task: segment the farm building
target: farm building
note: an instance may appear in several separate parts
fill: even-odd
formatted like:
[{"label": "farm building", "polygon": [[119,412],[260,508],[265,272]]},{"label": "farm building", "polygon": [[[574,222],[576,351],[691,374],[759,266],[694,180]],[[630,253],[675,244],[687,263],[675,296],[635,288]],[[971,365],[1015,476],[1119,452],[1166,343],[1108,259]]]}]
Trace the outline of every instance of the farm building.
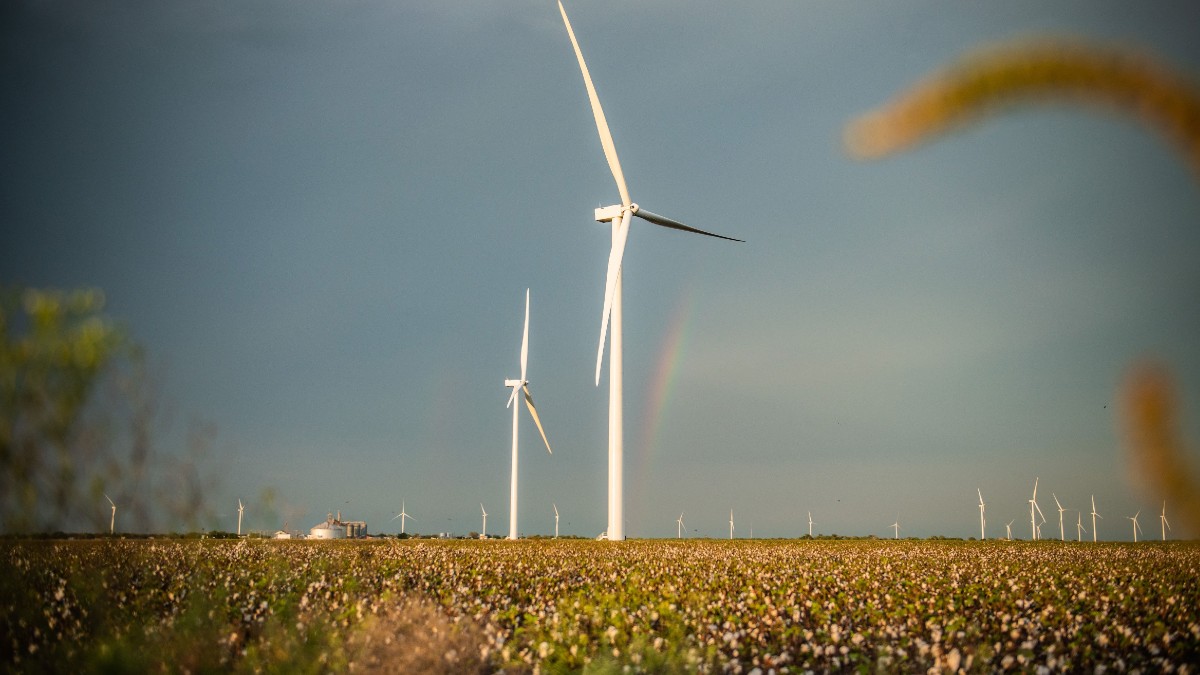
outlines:
[{"label": "farm building", "polygon": [[309,535],[309,539],[328,539],[361,538],[367,536],[367,527],[365,521],[342,521],[340,510],[335,518],[332,513],[327,515],[326,520],[312,527]]}]

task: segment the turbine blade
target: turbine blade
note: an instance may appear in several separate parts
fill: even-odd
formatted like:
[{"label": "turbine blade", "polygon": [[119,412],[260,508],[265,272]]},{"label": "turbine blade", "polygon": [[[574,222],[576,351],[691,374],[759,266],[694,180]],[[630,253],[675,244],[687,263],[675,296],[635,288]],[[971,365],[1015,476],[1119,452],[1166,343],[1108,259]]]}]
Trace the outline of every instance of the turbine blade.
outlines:
[{"label": "turbine blade", "polygon": [[734,238],[710,232],[689,226],[679,222],[654,213],[639,208],[633,211],[634,215],[650,222],[664,227],[708,236],[726,240],[744,243],[744,240]]},{"label": "turbine blade", "polygon": [[628,237],[630,218],[627,211],[622,215],[616,238],[613,242],[608,263],[600,339],[598,349],[595,377],[596,386],[599,386],[600,373],[603,359],[604,349],[612,306],[614,300],[616,285],[619,278],[623,253]]},{"label": "turbine blade", "polygon": [[510,408],[513,404],[516,399],[518,388],[517,386],[513,386],[513,390],[510,396],[506,405],[506,408]]},{"label": "turbine blade", "polygon": [[603,111],[579,45],[561,1],[557,2],[581,70],[604,153],[617,186],[624,207],[628,207],[631,203],[623,173],[618,160],[614,143]]},{"label": "turbine blade", "polygon": [[402,514],[396,514],[398,515],[394,516],[391,520],[395,521],[393,520],[400,518]]},{"label": "turbine blade", "polygon": [[524,329],[521,350],[521,380],[523,383],[526,379],[526,375],[528,355],[529,319],[529,289],[527,289]]},{"label": "turbine blade", "polygon": [[108,500],[113,507],[115,507],[115,504],[107,494],[105,494],[106,499]]},{"label": "turbine blade", "polygon": [[524,386],[523,389],[526,403],[531,416],[541,435],[548,451],[552,454],[548,441],[537,412],[530,392],[527,386]]}]

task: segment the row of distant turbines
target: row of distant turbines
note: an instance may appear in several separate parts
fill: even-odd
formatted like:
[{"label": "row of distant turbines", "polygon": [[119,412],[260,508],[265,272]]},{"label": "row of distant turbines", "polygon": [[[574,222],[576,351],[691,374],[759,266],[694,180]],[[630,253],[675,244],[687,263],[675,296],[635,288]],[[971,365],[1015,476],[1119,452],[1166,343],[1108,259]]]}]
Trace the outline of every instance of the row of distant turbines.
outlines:
[{"label": "row of distant turbines", "polygon": [[[1035,478],[1033,492],[1030,500],[1031,540],[1042,540],[1041,528],[1047,521],[1037,501],[1037,491],[1039,479]],[[981,490],[977,488],[980,516],[981,540],[986,539],[986,507]],[[1063,506],[1056,495],[1052,493],[1059,515],[1060,541],[1066,541],[1064,513],[1070,510]],[[1097,519],[1102,517],[1096,510],[1095,496],[1091,494],[1091,532],[1094,543],[1098,540]],[[1166,532],[1171,529],[1166,514],[1166,504],[1164,500],[1160,517],[1162,541],[1166,541]],[[1142,531],[1138,521],[1140,510],[1133,516],[1125,517],[1131,521],[1134,542],[1138,542],[1138,536]],[[1087,531],[1082,522],[1082,511],[1077,509],[1077,541],[1082,541],[1083,534]],[[1006,523],[1006,538],[1012,540],[1012,524],[1015,519]]]}]

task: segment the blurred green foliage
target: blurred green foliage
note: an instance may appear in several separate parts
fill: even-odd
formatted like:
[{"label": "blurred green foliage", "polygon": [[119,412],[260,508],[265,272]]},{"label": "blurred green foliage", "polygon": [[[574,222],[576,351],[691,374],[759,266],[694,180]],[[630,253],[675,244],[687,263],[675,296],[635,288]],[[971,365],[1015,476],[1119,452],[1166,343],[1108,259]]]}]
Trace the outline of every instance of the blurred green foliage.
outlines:
[{"label": "blurred green foliage", "polygon": [[102,378],[121,360],[136,356],[136,351],[121,329],[103,314],[105,295],[97,289],[67,291],[11,288],[0,291],[0,530],[18,532],[50,528],[64,521],[79,496],[83,481],[90,481],[93,488],[99,487],[95,437],[83,422],[88,405]]}]

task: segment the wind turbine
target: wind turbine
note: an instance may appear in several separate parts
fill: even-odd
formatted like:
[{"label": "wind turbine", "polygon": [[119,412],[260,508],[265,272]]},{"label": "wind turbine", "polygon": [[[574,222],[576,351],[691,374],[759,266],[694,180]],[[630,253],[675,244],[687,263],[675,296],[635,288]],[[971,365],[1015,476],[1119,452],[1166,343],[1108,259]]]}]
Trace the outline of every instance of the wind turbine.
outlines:
[{"label": "wind turbine", "polygon": [[898,539],[899,524],[898,523],[898,516],[896,522],[894,522],[892,526],[890,526],[894,528],[894,539]]},{"label": "wind turbine", "polygon": [[977,487],[977,492],[979,496],[979,504],[981,528],[981,540],[985,540],[985,526],[986,522],[985,517],[985,506],[986,506],[982,497],[981,490]]},{"label": "wind turbine", "polygon": [[114,534],[115,528],[115,521],[116,505],[106,493],[105,494],[106,499],[110,502],[111,508],[110,531],[110,535]]},{"label": "wind turbine", "polygon": [[1140,526],[1137,519],[1140,514],[1140,510],[1132,517],[1126,517],[1131,520],[1133,525],[1133,540],[1135,544],[1138,541],[1137,536],[1140,529]]},{"label": "wind turbine", "polygon": [[244,508],[244,506],[242,502],[239,497],[238,516],[238,525],[237,534],[240,538],[241,535],[242,523]]},{"label": "wind turbine", "polygon": [[486,525],[487,513],[484,508],[482,503],[480,503],[482,515],[482,531],[480,537],[482,539],[487,539],[486,530]]},{"label": "wind turbine", "polygon": [[683,518],[684,512],[681,512],[680,516],[677,520],[677,538],[681,538],[682,534],[682,530],[684,526],[683,523]]},{"label": "wind turbine", "polygon": [[400,513],[393,517],[393,522],[396,518],[400,518],[402,522],[402,528],[401,533],[405,534],[406,519],[412,518],[415,522],[415,518],[406,513],[405,503],[402,499],[402,509]]},{"label": "wind turbine", "polygon": [[811,515],[811,510],[808,513],[808,529],[809,537],[812,538],[812,529],[813,521]]},{"label": "wind turbine", "polygon": [[1046,520],[1040,509],[1036,501],[1036,497],[1038,478],[1035,477],[1035,484],[1031,500],[1028,500],[1031,506],[1031,523],[1032,539],[1036,541],[1039,539],[1039,528],[1035,516],[1035,508],[1038,515],[1042,515],[1043,521]]},{"label": "wind turbine", "polygon": [[1097,540],[1096,518],[1103,518],[1096,511],[1094,496],[1093,494],[1091,497],[1092,507],[1092,511],[1091,511],[1093,530],[1092,528],[1093,539],[1094,544]]},{"label": "wind turbine", "polygon": [[1077,511],[1077,542],[1082,542],[1081,536],[1085,529],[1082,525],[1081,519],[1082,513]]},{"label": "wind turbine", "polygon": [[557,539],[559,535],[559,513],[557,509],[556,504],[552,503],[552,506],[554,510],[555,516],[555,539]]},{"label": "wind turbine", "polygon": [[1010,520],[1008,524],[1006,524],[1006,540],[1012,541],[1011,526],[1015,519],[1014,520]]},{"label": "wind turbine", "polygon": [[1063,514],[1065,510],[1057,498],[1055,493],[1052,493],[1052,497],[1053,497],[1056,503],[1059,512],[1060,518],[1060,540],[1065,542],[1065,535],[1063,523]]},{"label": "wind turbine", "polygon": [[1166,530],[1170,529],[1169,523],[1165,515],[1165,506],[1166,502],[1164,500],[1163,504],[1163,508],[1161,516],[1162,534],[1162,541],[1166,541],[1165,534]]},{"label": "wind turbine", "polygon": [[531,396],[526,378],[528,355],[529,317],[529,288],[527,291],[524,328],[520,356],[521,376],[518,380],[506,379],[503,385],[513,388],[506,407],[512,407],[513,415],[512,440],[512,461],[511,465],[509,539],[514,540],[518,538],[518,420],[520,404],[516,402],[518,393],[523,392],[525,402],[546,446],[548,452],[552,453]]},{"label": "wind turbine", "polygon": [[730,524],[730,539],[732,540],[734,536],[734,524],[733,511],[731,508],[729,526]]},{"label": "wind turbine", "polygon": [[636,216],[660,226],[732,241],[741,241],[688,226],[676,221],[647,211],[632,202],[604,113],[577,40],[561,1],[558,5],[581,71],[604,154],[620,195],[621,204],[595,209],[596,222],[611,222],[612,241],[607,267],[605,291],[595,377],[598,387],[606,337],[611,325],[610,369],[609,373],[608,522],[607,539],[619,541],[625,539],[623,507],[623,364],[621,264],[632,218]]}]

